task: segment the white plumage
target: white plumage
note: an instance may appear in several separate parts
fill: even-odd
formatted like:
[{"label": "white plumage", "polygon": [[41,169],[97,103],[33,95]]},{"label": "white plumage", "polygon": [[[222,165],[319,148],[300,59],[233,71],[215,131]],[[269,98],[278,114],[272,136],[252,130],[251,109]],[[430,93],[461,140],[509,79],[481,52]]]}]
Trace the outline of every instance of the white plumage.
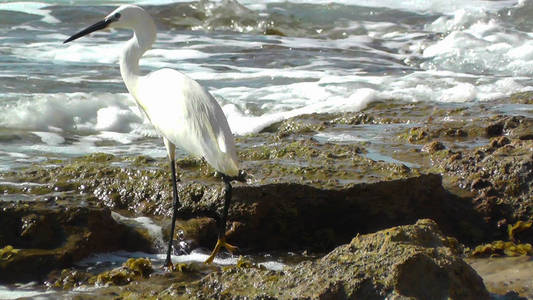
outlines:
[{"label": "white plumage", "polygon": [[217,170],[229,176],[238,176],[237,158],[233,136],[223,112],[216,100],[199,84],[185,75],[172,69],[162,69],[139,78],[136,89],[131,92],[134,97],[151,122],[166,140],[194,155],[205,158],[207,162]]}]

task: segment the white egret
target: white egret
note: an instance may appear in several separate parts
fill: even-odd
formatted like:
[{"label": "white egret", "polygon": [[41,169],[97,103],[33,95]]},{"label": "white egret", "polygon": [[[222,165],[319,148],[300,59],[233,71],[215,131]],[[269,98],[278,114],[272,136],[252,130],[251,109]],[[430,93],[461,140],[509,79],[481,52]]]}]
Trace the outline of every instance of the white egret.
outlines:
[{"label": "white egret", "polygon": [[180,204],[177,192],[175,164],[175,145],[194,155],[202,157],[221,174],[226,187],[223,213],[219,221],[219,229],[217,243],[206,263],[211,263],[219,250],[222,246],[231,252],[237,248],[226,243],[225,235],[227,215],[231,199],[231,179],[239,174],[238,162],[234,139],[226,118],[221,108],[213,96],[196,81],[177,71],[167,68],[155,71],[143,76],[139,69],[139,60],[144,53],[150,49],[156,38],[156,27],[150,15],[142,8],[132,5],[123,5],[112,12],[102,20],[86,28],[67,39],[64,43],[72,41],[95,31],[110,28],[133,29],[133,36],[126,44],[120,56],[120,70],[124,83],[140,109],[162,136],[170,160],[173,186],[173,211],[170,238],[165,265],[172,268],[171,255],[172,241],[175,228],[176,214]]}]

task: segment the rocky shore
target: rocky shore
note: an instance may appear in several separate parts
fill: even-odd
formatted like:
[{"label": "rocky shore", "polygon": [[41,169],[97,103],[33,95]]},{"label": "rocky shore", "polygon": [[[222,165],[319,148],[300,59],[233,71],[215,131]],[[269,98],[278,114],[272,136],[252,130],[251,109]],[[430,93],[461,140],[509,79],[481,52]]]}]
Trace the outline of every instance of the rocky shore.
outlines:
[{"label": "rocky shore", "polygon": [[[170,180],[167,161],[143,157],[122,157],[105,154],[95,154],[74,159],[50,160],[22,170],[1,173],[0,191],[5,195],[23,195],[19,201],[0,201],[0,284],[35,281],[58,293],[75,293],[82,299],[96,295],[109,298],[219,298],[284,299],[294,298],[331,299],[443,299],[473,299],[533,297],[532,285],[500,285],[489,266],[502,257],[521,256],[516,266],[527,265],[533,252],[533,105],[533,95],[525,93],[492,103],[430,105],[425,103],[378,102],[357,113],[306,115],[283,121],[257,134],[237,138],[244,182],[235,182],[229,218],[229,242],[239,246],[241,258],[232,266],[205,266],[199,262],[180,263],[174,272],[163,273],[147,259],[131,259],[122,266],[100,270],[87,270],[76,267],[76,262],[93,254],[120,250],[162,253],[162,241],[146,228],[125,222],[127,218],[146,217],[164,229],[155,235],[166,237],[171,213]],[[178,161],[181,206],[177,226],[176,245],[183,253],[201,247],[210,249],[216,240],[216,216],[223,209],[223,185],[212,169],[200,159],[186,158]],[[256,254],[289,253],[299,254],[281,270],[268,269],[254,260]],[[524,270],[522,276],[533,276]]]}]

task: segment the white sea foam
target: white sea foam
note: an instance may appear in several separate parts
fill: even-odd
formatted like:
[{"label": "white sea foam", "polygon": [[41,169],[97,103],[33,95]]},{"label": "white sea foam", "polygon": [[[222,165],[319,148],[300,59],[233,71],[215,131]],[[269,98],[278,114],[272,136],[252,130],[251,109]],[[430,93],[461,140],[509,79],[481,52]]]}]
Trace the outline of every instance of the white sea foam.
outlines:
[{"label": "white sea foam", "polygon": [[[413,12],[414,11],[422,13],[442,13],[444,14],[451,13],[457,10],[462,9],[476,10],[482,8],[489,10],[496,11],[502,8],[517,4],[518,1],[514,0],[495,1],[479,0],[466,1],[460,0],[445,0],[423,1],[409,0],[411,1],[382,0],[378,1],[356,0],[335,0],[334,2],[339,4],[375,7],[383,7]],[[250,8],[252,8],[259,3],[260,4],[276,3],[285,2],[282,0],[242,0],[239,2]],[[328,5],[333,2],[330,0],[291,0],[290,3],[307,3]]]},{"label": "white sea foam", "polygon": [[320,141],[331,142],[338,142],[342,143],[355,142],[364,142],[368,140],[368,139],[355,135],[357,134],[349,133],[332,133],[324,132],[322,133],[318,133],[313,137]]},{"label": "white sea foam", "polygon": [[[166,258],[166,254],[150,254],[142,252],[137,252],[117,251],[114,252],[94,254],[78,262],[77,265],[84,267],[106,263],[111,263],[120,264],[131,258],[138,258],[142,257],[150,259],[156,265],[162,264]],[[193,251],[189,254],[185,255],[172,255],[171,259],[174,264],[178,263],[199,262],[204,262],[208,257],[210,255],[199,251]],[[232,257],[222,258],[218,257],[214,259],[213,263],[220,265],[234,265],[238,262],[238,257]],[[258,264],[265,266],[267,269],[276,270],[282,270],[286,265],[277,261],[265,261]]]},{"label": "white sea foam", "polygon": [[[89,45],[82,43],[71,43],[64,47],[59,47],[56,45],[49,45],[53,47],[47,51],[42,51],[40,56],[44,59],[51,59],[55,61],[80,62],[88,63],[93,62],[109,64],[118,62],[119,51],[122,49],[121,43],[113,43],[106,42],[102,43]],[[23,55],[31,55],[32,53],[26,53]]]},{"label": "white sea foam", "polygon": [[0,299],[16,299],[23,298],[40,299],[40,296],[42,296],[46,299],[45,295],[54,293],[54,291],[46,291],[36,290],[29,288],[23,289],[16,287],[18,288],[8,288],[10,287],[0,285]]},{"label": "white sea foam", "polygon": [[160,246],[164,244],[164,238],[163,240],[162,230],[161,226],[155,224],[153,220],[147,217],[141,217],[129,218],[121,215],[115,212],[112,212],[112,217],[116,220],[123,223],[130,224],[141,227],[147,230],[149,234],[154,240],[156,245]]},{"label": "white sea foam", "polygon": [[439,101],[446,102],[464,102],[471,101],[476,99],[477,94],[475,86],[469,83],[459,83],[451,88],[443,90],[441,96],[439,97]]},{"label": "white sea foam", "polygon": [[8,2],[6,3],[0,3],[0,10],[13,11],[31,14],[42,16],[42,21],[50,23],[59,23],[59,20],[52,16],[49,10],[45,9],[50,4],[38,2]]},{"label": "white sea foam", "polygon": [[96,131],[108,131],[119,132],[123,133],[126,132],[130,132],[142,122],[142,118],[135,114],[131,109],[127,108],[123,108],[116,106],[107,106],[109,107],[100,108],[97,112],[97,119],[95,127]]},{"label": "white sea foam", "polygon": [[49,145],[57,145],[61,144],[65,142],[65,139],[60,135],[56,133],[50,132],[38,132],[34,131],[32,133],[40,137],[43,142]]},{"label": "white sea foam", "polygon": [[127,110],[129,106],[134,105],[127,94],[93,93],[67,93],[63,94],[42,94],[22,95],[16,103],[3,106],[0,110],[0,127],[27,129],[39,131],[53,131],[58,128],[71,131],[82,130],[95,131],[113,128],[119,130],[130,127],[134,127],[133,123],[142,123],[142,119]]},{"label": "white sea foam", "polygon": [[[371,102],[375,100],[375,91],[371,89],[366,88],[357,90],[349,97],[333,96],[326,99],[320,98],[313,104],[304,106],[299,108],[275,113],[265,114],[261,116],[249,116],[245,115],[233,105],[225,105],[223,109],[228,118],[228,121],[233,132],[240,135],[257,132],[272,124],[298,115],[307,114],[318,112],[327,112],[331,113],[349,111],[357,111],[363,109]],[[322,97],[327,98],[323,94]]]},{"label": "white sea foam", "polygon": [[472,11],[460,10],[449,16],[443,16],[427,26],[426,28],[433,31],[446,33],[445,37],[435,43],[428,45],[423,49],[423,57],[430,59],[421,65],[424,69],[452,70],[458,72],[467,72],[473,74],[494,74],[510,76],[531,76],[533,72],[533,39],[530,34],[507,28],[494,16],[482,11]]}]

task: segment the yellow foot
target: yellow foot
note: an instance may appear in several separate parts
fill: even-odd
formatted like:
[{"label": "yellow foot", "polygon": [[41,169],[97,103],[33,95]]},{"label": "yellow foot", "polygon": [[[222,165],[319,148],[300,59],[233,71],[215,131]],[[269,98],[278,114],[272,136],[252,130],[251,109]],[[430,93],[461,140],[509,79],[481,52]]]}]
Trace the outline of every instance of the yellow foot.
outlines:
[{"label": "yellow foot", "polygon": [[162,267],[163,270],[171,272],[175,270],[174,266],[170,260],[169,260],[165,262]]},{"label": "yellow foot", "polygon": [[225,238],[220,239],[220,237],[217,241],[216,245],[211,254],[207,259],[205,262],[205,264],[209,264],[213,262],[213,261],[220,249],[222,247],[226,248],[230,253],[232,253],[238,250],[238,247],[226,243]]}]

